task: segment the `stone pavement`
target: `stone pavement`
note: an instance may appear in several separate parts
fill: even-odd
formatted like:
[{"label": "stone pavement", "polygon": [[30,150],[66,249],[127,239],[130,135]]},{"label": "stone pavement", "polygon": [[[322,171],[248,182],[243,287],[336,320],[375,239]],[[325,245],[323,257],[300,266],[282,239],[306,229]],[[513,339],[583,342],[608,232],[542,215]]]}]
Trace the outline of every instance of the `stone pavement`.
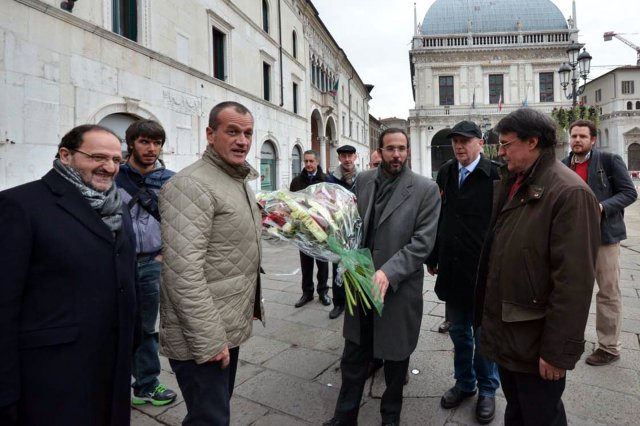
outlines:
[{"label": "stone pavement", "polygon": [[[340,384],[339,361],[343,345],[341,334],[342,318],[331,320],[327,317],[331,307],[324,307],[316,300],[299,309],[293,306],[301,294],[298,253],[288,246],[275,246],[265,243],[263,294],[267,320],[266,328],[255,322],[253,337],[241,347],[239,368],[232,404],[232,426],[272,426],[319,425],[332,416]],[[595,340],[595,291],[586,333],[587,344],[582,359],[568,375],[567,386],[563,398],[571,425],[638,425],[640,421],[640,203],[636,203],[625,212],[629,237],[621,246],[621,282],[624,310],[621,339],[623,348],[620,361],[608,366],[592,367],[585,364],[583,359],[593,351]],[[439,404],[440,396],[454,383],[453,372],[452,344],[448,336],[436,332],[444,313],[444,306],[433,293],[434,280],[426,275],[424,291],[424,313],[419,344],[410,361],[411,380],[405,388],[402,425],[476,425],[474,414],[475,398],[469,399],[456,409],[444,411]],[[165,407],[144,406],[135,408],[132,413],[133,426],[179,425],[186,412],[184,403],[180,397],[175,403]],[[384,386],[384,379],[380,371],[367,384],[358,423],[365,426],[380,425],[379,402]],[[161,381],[178,391],[178,386],[165,358]],[[496,418],[492,424],[501,425],[506,402],[499,392]]]}]

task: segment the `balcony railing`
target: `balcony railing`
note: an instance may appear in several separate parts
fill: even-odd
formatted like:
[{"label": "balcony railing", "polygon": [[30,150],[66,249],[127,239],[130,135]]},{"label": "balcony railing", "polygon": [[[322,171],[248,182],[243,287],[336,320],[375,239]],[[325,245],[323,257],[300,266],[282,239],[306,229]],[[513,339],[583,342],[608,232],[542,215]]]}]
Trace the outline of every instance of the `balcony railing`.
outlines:
[{"label": "balcony railing", "polygon": [[462,49],[467,48],[505,46],[519,46],[534,45],[557,44],[567,44],[570,39],[570,33],[567,31],[563,32],[520,33],[467,34],[463,35],[437,36],[421,35],[413,38],[413,49],[436,49],[445,48],[449,49],[454,48],[458,48]]},{"label": "balcony railing", "polygon": [[328,91],[322,92],[316,88],[312,88],[311,93],[311,100],[317,104],[323,107],[328,107],[337,108],[337,102],[336,97],[332,96]]},{"label": "balcony railing", "polygon": [[[410,117],[441,116],[467,116],[480,115],[484,116],[491,115],[505,115],[522,107],[522,105],[503,104],[501,111],[499,111],[498,105],[480,106],[473,108],[469,106],[442,106],[418,107],[410,110]],[[538,103],[534,105],[528,105],[539,111],[550,114],[554,108],[564,105],[560,103]]]}]

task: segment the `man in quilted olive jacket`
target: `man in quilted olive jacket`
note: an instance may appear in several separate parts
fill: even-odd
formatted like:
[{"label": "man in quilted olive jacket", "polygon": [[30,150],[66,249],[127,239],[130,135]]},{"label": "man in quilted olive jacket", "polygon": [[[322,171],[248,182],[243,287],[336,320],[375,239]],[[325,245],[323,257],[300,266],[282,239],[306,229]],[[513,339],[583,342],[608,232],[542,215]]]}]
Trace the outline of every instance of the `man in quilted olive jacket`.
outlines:
[{"label": "man in quilted olive jacket", "polygon": [[175,175],[161,189],[160,206],[164,261],[162,272],[160,317],[160,335],[161,353],[168,357],[186,403],[187,413],[182,425],[228,425],[230,420],[230,399],[233,391],[240,344],[250,337],[253,318],[263,319],[259,275],[261,252],[260,242],[261,218],[255,196],[246,183],[259,175],[245,160],[252,144],[253,116],[244,106],[235,102],[223,102],[212,109],[206,131],[208,145],[202,158]]}]

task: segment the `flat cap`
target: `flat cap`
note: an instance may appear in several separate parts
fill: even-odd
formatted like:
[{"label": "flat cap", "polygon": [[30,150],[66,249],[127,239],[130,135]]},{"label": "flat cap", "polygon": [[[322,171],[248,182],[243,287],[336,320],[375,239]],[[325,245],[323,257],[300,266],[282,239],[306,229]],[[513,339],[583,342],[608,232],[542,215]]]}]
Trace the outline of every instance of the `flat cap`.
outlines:
[{"label": "flat cap", "polygon": [[356,148],[351,145],[346,144],[338,148],[337,149],[337,153],[340,154],[345,154],[356,153]]}]

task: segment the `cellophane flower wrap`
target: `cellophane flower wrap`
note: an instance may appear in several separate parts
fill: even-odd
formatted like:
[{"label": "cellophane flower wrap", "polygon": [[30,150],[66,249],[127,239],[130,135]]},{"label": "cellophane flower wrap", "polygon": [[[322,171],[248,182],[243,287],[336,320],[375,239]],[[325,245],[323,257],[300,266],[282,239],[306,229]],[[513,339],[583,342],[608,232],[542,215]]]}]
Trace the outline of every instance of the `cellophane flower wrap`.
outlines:
[{"label": "cellophane flower wrap", "polygon": [[380,316],[383,306],[377,286],[373,285],[372,278],[375,271],[369,249],[359,249],[362,221],[358,213],[355,195],[337,184],[319,183],[297,192],[283,190],[257,193],[257,198],[263,210],[262,233],[264,239],[274,241],[286,241],[293,244],[300,250],[308,255],[324,261],[339,263],[339,271],[345,291],[347,305],[350,315],[359,303],[365,311],[374,307]]}]

